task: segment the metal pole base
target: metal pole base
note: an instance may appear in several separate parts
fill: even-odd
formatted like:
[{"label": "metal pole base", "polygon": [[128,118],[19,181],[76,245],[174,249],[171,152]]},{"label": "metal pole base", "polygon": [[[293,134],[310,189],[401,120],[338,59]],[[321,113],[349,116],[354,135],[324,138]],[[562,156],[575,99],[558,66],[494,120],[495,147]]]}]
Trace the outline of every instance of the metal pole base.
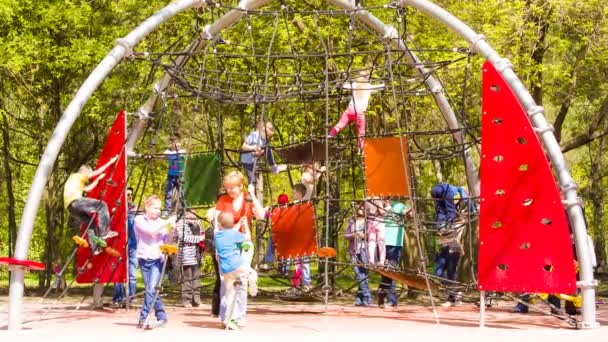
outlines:
[{"label": "metal pole base", "polygon": [[596,329],[600,327],[600,326],[599,322],[590,322],[592,323],[584,322],[577,322],[576,327],[578,329]]}]

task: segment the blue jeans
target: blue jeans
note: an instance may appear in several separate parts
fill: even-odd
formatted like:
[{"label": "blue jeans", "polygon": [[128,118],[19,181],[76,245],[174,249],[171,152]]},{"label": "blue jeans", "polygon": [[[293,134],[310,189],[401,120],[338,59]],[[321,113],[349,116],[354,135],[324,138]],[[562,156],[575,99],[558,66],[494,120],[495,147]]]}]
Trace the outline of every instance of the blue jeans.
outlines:
[{"label": "blue jeans", "polygon": [[165,210],[172,210],[173,201],[172,199],[172,195],[173,189],[179,186],[179,182],[180,176],[178,175],[168,175],[167,177],[165,191]]},{"label": "blue jeans", "polygon": [[155,296],[155,288],[159,283],[162,264],[162,259],[157,259],[149,260],[140,258],[138,260],[145,286],[145,294],[144,303],[140,312],[139,321],[145,321],[153,305],[157,321],[167,320],[167,316],[160,298],[158,296],[153,304],[152,302]]},{"label": "blue jeans", "polygon": [[[355,274],[355,278],[358,284],[358,291],[355,300],[355,305],[359,306],[361,305],[366,306],[371,304],[371,295],[368,282],[368,276],[369,272],[366,268],[358,266],[352,266]],[[359,249],[357,254],[351,254],[351,260],[353,263],[368,264],[367,252],[366,248],[363,247]]]},{"label": "blue jeans", "polygon": [[[383,305],[386,297],[390,306],[398,306],[398,298],[396,292],[396,281],[388,277],[382,276],[378,292],[378,299],[379,305]],[[392,267],[398,267],[401,259],[402,246],[386,246],[386,259]]]},{"label": "blue jeans", "polygon": [[[238,323],[242,323],[246,317],[247,305],[247,295],[248,281],[247,272],[239,272],[239,270],[234,271],[226,274],[221,274],[221,279],[219,316],[221,322],[228,323],[228,318],[237,322]],[[229,312],[229,308],[234,302],[234,306],[231,317],[227,317]],[[239,280],[241,285],[235,287],[234,283]]]},{"label": "blue jeans", "polygon": [[[435,275],[439,277],[447,278],[449,280],[455,280],[458,263],[460,256],[460,252],[451,252],[449,246],[442,246],[439,254],[437,258],[435,269]],[[454,303],[455,299],[453,291],[448,291],[449,295],[448,300]]]},{"label": "blue jeans", "polygon": [[456,280],[456,272],[460,255],[460,253],[456,252],[450,252],[450,248],[447,246],[442,246],[439,254],[437,258],[435,269],[435,275],[439,277],[447,278],[449,280]]},{"label": "blue jeans", "polygon": [[264,259],[265,263],[273,263],[274,261],[274,248],[272,239],[271,234],[269,234],[267,248],[267,252]]},{"label": "blue jeans", "polygon": [[[129,295],[129,302],[132,302],[136,292],[137,279],[136,278],[136,268],[137,262],[136,253],[136,249],[132,248],[128,248],[128,257],[127,270],[128,274],[127,278]],[[124,299],[125,295],[125,288],[123,283],[115,283],[114,286],[113,299],[111,300],[115,303],[122,303]]]},{"label": "blue jeans", "polygon": [[[255,179],[254,164],[252,163],[242,163],[244,169],[245,169],[248,181],[248,184],[253,184],[255,183]],[[277,164],[276,163],[271,148],[267,146],[267,147],[264,148],[265,153],[264,154],[269,166],[273,166]],[[256,168],[258,168],[260,162],[256,162]]]},{"label": "blue jeans", "polygon": [[[560,298],[555,296],[555,295],[550,294],[548,297],[547,301],[557,309],[561,309],[561,303]],[[514,308],[516,312],[523,313],[528,313],[529,309],[527,305],[518,302]],[[520,300],[524,302],[529,303],[531,302],[531,298],[530,294],[524,294],[519,297]]]}]

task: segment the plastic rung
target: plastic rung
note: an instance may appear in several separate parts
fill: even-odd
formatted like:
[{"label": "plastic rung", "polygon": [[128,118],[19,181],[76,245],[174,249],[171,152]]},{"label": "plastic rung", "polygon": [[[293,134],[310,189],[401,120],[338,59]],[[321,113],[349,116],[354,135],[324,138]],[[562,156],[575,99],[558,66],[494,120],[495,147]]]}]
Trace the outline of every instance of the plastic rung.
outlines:
[{"label": "plastic rung", "polygon": [[0,257],[0,265],[6,265],[10,270],[14,269],[21,268],[28,270],[41,271],[45,269],[45,265],[39,262],[28,260],[20,260],[13,258],[4,257]]}]

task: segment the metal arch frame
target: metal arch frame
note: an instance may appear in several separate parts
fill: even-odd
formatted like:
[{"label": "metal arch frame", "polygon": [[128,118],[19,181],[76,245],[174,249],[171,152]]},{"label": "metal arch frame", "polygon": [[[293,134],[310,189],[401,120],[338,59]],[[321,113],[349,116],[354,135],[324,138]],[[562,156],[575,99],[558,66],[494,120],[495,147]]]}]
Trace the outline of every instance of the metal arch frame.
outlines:
[{"label": "metal arch frame", "polygon": [[[36,215],[44,186],[47,181],[61,147],[69,131],[88,99],[114,67],[120,62],[123,57],[129,54],[134,46],[161,24],[189,8],[206,5],[206,0],[178,0],[165,7],[149,18],[123,38],[117,40],[116,45],[94,70],[79,89],[76,95],[65,110],[50,139],[36,171],[24,210],[15,249],[15,259],[26,259]],[[476,51],[496,65],[503,76],[511,86],[531,117],[536,127],[548,127],[541,108],[537,106],[521,82],[508,66],[484,40],[466,25],[441,8],[427,1],[401,0],[401,5],[410,5],[439,20],[468,40]],[[589,253],[581,253],[582,249],[588,252],[586,239],[580,239],[586,233],[580,205],[573,205],[568,208],[569,217],[575,228],[577,248],[581,265],[581,281],[579,286],[583,287],[584,307],[582,327],[595,327],[595,300],[594,283]],[[576,203],[576,190],[562,154],[553,135],[546,131],[541,136],[558,171],[567,201]],[[24,270],[12,271],[10,282],[9,317],[8,330],[19,330],[21,326]],[[127,142],[127,151],[131,151],[146,124],[148,115],[153,109],[160,94],[168,87],[171,78],[166,74],[154,87],[154,93],[139,110],[140,118],[133,127]],[[237,10],[231,10],[205,29],[210,39],[242,17],[246,10],[257,9],[272,0],[240,0]],[[387,39],[391,39],[398,48],[408,52],[408,59],[413,62],[419,62],[418,57],[399,40],[393,27],[385,24],[369,12],[362,10],[355,13],[356,17],[380,33]],[[459,128],[455,115],[443,93],[441,85],[431,75],[426,82],[450,128]],[[464,159],[467,166],[467,178],[471,192],[475,195],[479,195],[479,182],[475,165],[468,150]],[[330,4],[347,9],[356,9],[355,0],[326,0]],[[203,39],[198,39],[188,46],[188,51],[196,51],[205,46],[207,41]],[[187,62],[188,57],[177,59],[176,66],[181,67]],[[465,140],[462,135],[454,135],[457,142],[461,143]],[[419,72],[426,73],[424,67],[419,67]]]},{"label": "metal arch frame", "polygon": [[595,288],[598,282],[594,279],[592,257],[593,249],[588,243],[586,227],[581,204],[576,191],[577,186],[572,177],[551,126],[546,120],[543,107],[537,105],[525,86],[514,72],[508,59],[502,58],[485,40],[483,35],[477,33],[467,25],[439,6],[427,0],[400,0],[401,6],[411,6],[444,24],[470,43],[472,51],[478,53],[493,64],[508,84],[526,111],[532,123],[536,129],[554,168],[557,173],[569,220],[574,231],[577,256],[580,268],[580,281],[576,284],[580,288],[583,299],[582,314],[582,321],[577,323],[577,327],[585,329],[596,328],[600,325],[596,320],[595,295]]}]

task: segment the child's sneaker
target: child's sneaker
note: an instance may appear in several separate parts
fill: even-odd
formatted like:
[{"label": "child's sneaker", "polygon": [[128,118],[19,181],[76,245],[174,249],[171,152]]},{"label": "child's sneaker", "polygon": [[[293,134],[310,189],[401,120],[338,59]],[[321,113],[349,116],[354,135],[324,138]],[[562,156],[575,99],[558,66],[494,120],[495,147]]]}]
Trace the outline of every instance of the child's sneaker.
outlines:
[{"label": "child's sneaker", "polygon": [[153,328],[160,328],[166,326],[168,322],[167,320],[159,320],[154,324]]},{"label": "child's sneaker", "polygon": [[287,165],[283,164],[279,164],[281,165],[273,165],[272,168],[272,173],[275,174],[285,171],[287,169]]},{"label": "child's sneaker", "polygon": [[256,296],[258,292],[257,283],[258,276],[256,271],[252,270],[249,272],[248,279],[248,288],[250,296],[254,297]]},{"label": "child's sneaker", "polygon": [[239,325],[237,324],[235,320],[231,320],[225,324],[225,329],[230,330],[237,330],[239,329]]},{"label": "child's sneaker", "polygon": [[105,240],[118,236],[118,232],[113,231],[109,231],[109,232],[101,238],[104,240]]}]

